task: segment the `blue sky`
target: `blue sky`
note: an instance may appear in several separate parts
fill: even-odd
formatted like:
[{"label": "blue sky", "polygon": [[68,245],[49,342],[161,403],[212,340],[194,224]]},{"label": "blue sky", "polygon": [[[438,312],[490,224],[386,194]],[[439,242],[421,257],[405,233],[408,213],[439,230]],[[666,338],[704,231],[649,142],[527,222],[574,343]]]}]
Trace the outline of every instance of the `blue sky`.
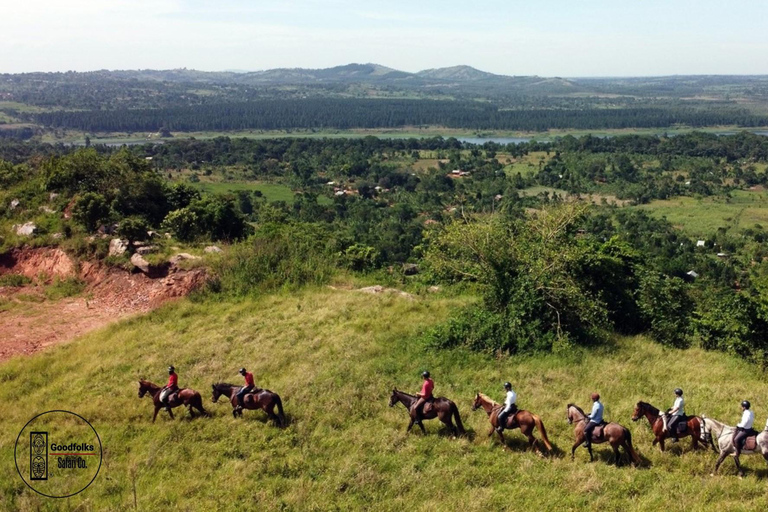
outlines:
[{"label": "blue sky", "polygon": [[498,1],[470,2],[421,0],[376,2],[361,0],[0,0],[3,28],[0,50],[0,72],[154,68],[161,69],[185,67],[206,70],[242,69],[255,70],[279,67],[326,67],[354,62],[373,62],[408,71],[462,64],[501,74],[555,76],[635,76],[685,74],[768,74],[768,2],[757,0],[580,0]]}]

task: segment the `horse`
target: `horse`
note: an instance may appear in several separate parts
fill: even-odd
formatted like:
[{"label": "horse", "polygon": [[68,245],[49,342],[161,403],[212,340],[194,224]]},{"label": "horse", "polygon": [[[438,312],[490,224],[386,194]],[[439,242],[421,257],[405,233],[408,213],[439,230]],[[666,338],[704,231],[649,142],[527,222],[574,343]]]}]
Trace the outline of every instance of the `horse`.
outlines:
[{"label": "horse", "polygon": [[[528,440],[529,448],[538,450],[537,440],[532,434],[534,427],[538,428],[547,450],[552,450],[552,446],[549,440],[543,423],[540,417],[526,410],[518,410],[516,413],[511,415],[507,418],[505,428],[511,430],[519,427],[522,433]],[[504,407],[500,404],[498,404],[485,394],[478,392],[473,403],[472,412],[482,407],[488,416],[491,425],[491,429],[488,434],[488,438],[495,432],[498,425],[498,415]],[[506,443],[503,433],[499,432],[499,437],[506,448]]]},{"label": "horse", "polygon": [[[458,409],[454,402],[444,397],[437,397],[430,404],[432,407],[423,412],[420,419],[416,419],[412,415],[406,431],[409,433],[413,425],[417,422],[423,433],[427,433],[421,420],[426,420],[438,418],[457,436],[465,433]],[[412,407],[419,397],[397,390],[395,387],[392,391],[389,403],[389,407],[393,407],[399,402],[403,404],[408,412],[410,413]],[[455,417],[456,427],[452,422]]]},{"label": "horse", "polygon": [[[604,426],[603,431],[603,436],[597,440],[592,440],[592,444],[600,444],[604,442],[609,442],[613,449],[616,465],[620,467],[621,461],[619,447],[623,447],[625,452],[630,456],[630,462],[634,465],[639,465],[641,461],[634,449],[632,445],[631,434],[628,429],[617,423],[611,422]],[[575,428],[574,432],[576,440],[572,448],[572,460],[575,458],[575,449],[587,440],[584,431],[587,422],[586,415],[582,409],[574,404],[567,404],[567,419],[570,425],[575,423]],[[590,445],[589,448],[590,462],[593,461],[593,453]]]},{"label": "horse", "polygon": [[[266,412],[269,418],[279,427],[285,427],[286,423],[281,399],[278,394],[266,389],[257,388],[251,393],[246,394],[243,398],[243,408],[246,409],[256,410],[260,409]],[[222,396],[228,397],[233,409],[233,417],[242,416],[242,409],[238,408],[237,394],[243,387],[226,383],[217,383],[212,385],[213,394],[212,399],[213,403],[217,403],[218,399]],[[277,415],[273,410],[277,407]]]},{"label": "horse", "polygon": [[[710,444],[720,455],[716,463],[714,470],[711,474],[713,477],[717,472],[721,464],[728,455],[734,455],[734,459],[738,472],[740,478],[744,476],[744,472],[740,464],[739,457],[735,455],[736,450],[733,441],[733,437],[736,427],[729,426],[723,423],[708,417],[702,416],[703,425],[702,432],[702,441],[706,444]],[[768,463],[768,427],[758,434],[756,439],[757,443],[756,450],[748,450],[742,449],[741,454],[748,455],[760,453]]]},{"label": "horse", "polygon": [[[208,412],[203,407],[203,403],[200,393],[190,388],[183,388],[171,396],[174,399],[168,401],[168,412],[172,420],[174,417],[171,409],[183,405],[187,407],[191,417],[194,417],[193,408],[198,409],[203,416],[209,416]],[[162,387],[146,380],[138,380],[139,388],[138,397],[142,399],[146,393],[152,397],[155,408],[152,421],[155,422],[159,410],[167,407],[160,400],[160,395]]]},{"label": "horse", "polygon": [[[632,420],[636,422],[644,415],[649,422],[655,437],[653,445],[659,444],[661,452],[665,452],[665,444],[664,440],[673,436],[671,432],[664,432],[664,423],[659,410],[653,406],[645,402],[640,401],[636,405],[633,413]],[[688,428],[685,432],[679,435],[679,437],[691,436],[692,440],[692,447],[695,451],[698,447],[698,440],[701,435],[701,420],[697,417],[693,416],[688,418],[686,423]]]}]

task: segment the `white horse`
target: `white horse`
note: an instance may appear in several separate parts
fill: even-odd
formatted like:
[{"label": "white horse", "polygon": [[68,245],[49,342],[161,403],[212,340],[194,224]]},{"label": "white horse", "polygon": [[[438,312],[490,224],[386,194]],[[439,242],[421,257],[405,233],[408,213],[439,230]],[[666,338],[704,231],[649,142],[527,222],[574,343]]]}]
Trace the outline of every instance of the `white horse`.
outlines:
[{"label": "white horse", "polygon": [[[734,460],[740,477],[743,477],[744,473],[739,461],[739,457],[735,456],[735,446],[733,442],[733,435],[736,428],[702,415],[703,425],[701,435],[701,439],[706,444],[711,444],[714,450],[719,451],[720,455],[717,461],[712,476],[717,472],[721,464],[728,455],[734,455]],[[759,453],[768,461],[768,424],[765,429],[757,435],[757,450],[741,450],[741,454],[748,455]]]}]

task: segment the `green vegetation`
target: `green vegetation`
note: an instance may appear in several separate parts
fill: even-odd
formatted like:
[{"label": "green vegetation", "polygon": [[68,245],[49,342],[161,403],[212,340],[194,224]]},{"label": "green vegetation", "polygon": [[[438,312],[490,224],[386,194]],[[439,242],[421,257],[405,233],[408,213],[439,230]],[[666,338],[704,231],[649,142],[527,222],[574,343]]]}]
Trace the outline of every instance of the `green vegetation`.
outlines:
[{"label": "green vegetation", "polygon": [[[743,481],[736,479],[734,465],[728,460],[718,478],[708,477],[717,456],[710,450],[692,453],[686,440],[663,454],[653,447],[647,423],[629,421],[635,401],[643,399],[660,406],[671,403],[674,386],[685,388],[688,410],[734,423],[739,418],[738,401],[751,396],[761,425],[767,412],[759,398],[768,392],[762,373],[747,363],[720,353],[665,348],[641,338],[619,338],[600,349],[574,351],[562,356],[498,357],[458,349],[434,351],[418,341],[420,331],[446,318],[450,310],[465,303],[465,298],[426,296],[411,300],[395,296],[378,297],[351,291],[311,290],[290,294],[279,293],[240,301],[184,301],[28,358],[18,358],[0,365],[0,423],[4,432],[16,433],[31,416],[44,409],[73,409],[91,421],[101,436],[106,455],[99,477],[87,491],[67,501],[80,510],[133,510],[135,493],[138,510],[181,509],[240,510],[245,500],[258,508],[320,510],[375,507],[379,510],[430,509],[495,510],[509,505],[554,509],[602,508],[638,511],[684,504],[692,511],[709,507],[765,509],[765,462],[757,456],[741,459],[750,472]],[[546,459],[524,451],[525,442],[518,432],[510,433],[512,453],[503,451],[497,441],[486,438],[488,423],[483,412],[470,412],[470,402],[478,389],[501,399],[501,382],[513,381],[523,407],[541,415],[551,439],[560,450],[569,451],[573,430],[565,421],[565,405],[571,401],[585,406],[590,392],[598,389],[604,397],[607,418],[628,426],[645,464],[639,469],[618,469],[605,463],[612,453],[603,444],[596,448],[597,460],[590,465],[582,448],[573,463],[559,452]],[[437,393],[456,400],[470,436],[454,440],[434,422],[427,422],[428,435],[404,434],[407,418],[404,409],[386,407],[390,388],[416,389],[423,368],[430,368],[437,381]],[[210,404],[210,383],[220,380],[238,381],[237,369],[244,364],[255,373],[257,383],[281,394],[291,424],[284,431],[271,426],[262,413],[247,411],[243,420],[232,419],[229,404]],[[172,362],[181,374],[180,384],[201,390],[213,418],[169,420],[164,413],[152,425],[150,401],[136,397],[136,379],[165,380],[165,367]],[[29,492],[10,466],[0,479],[0,506],[5,510],[57,510],[61,504]],[[12,461],[14,434],[0,438],[0,457]]]}]

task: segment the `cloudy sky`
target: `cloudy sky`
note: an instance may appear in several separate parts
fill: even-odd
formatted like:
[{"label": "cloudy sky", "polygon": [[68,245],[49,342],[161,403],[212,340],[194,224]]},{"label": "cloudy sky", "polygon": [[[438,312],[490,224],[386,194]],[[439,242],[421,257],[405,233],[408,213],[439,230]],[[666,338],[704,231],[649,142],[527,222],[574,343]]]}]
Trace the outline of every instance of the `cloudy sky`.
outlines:
[{"label": "cloudy sky", "polygon": [[164,69],[184,67],[205,70],[256,70],[280,67],[327,67],[354,62],[373,62],[408,71],[462,64],[501,74],[556,76],[626,76],[684,74],[768,74],[768,2],[757,0],[486,0],[482,2],[415,0],[113,0],[0,0],[3,30],[0,34],[0,72],[50,71],[147,68]]}]

